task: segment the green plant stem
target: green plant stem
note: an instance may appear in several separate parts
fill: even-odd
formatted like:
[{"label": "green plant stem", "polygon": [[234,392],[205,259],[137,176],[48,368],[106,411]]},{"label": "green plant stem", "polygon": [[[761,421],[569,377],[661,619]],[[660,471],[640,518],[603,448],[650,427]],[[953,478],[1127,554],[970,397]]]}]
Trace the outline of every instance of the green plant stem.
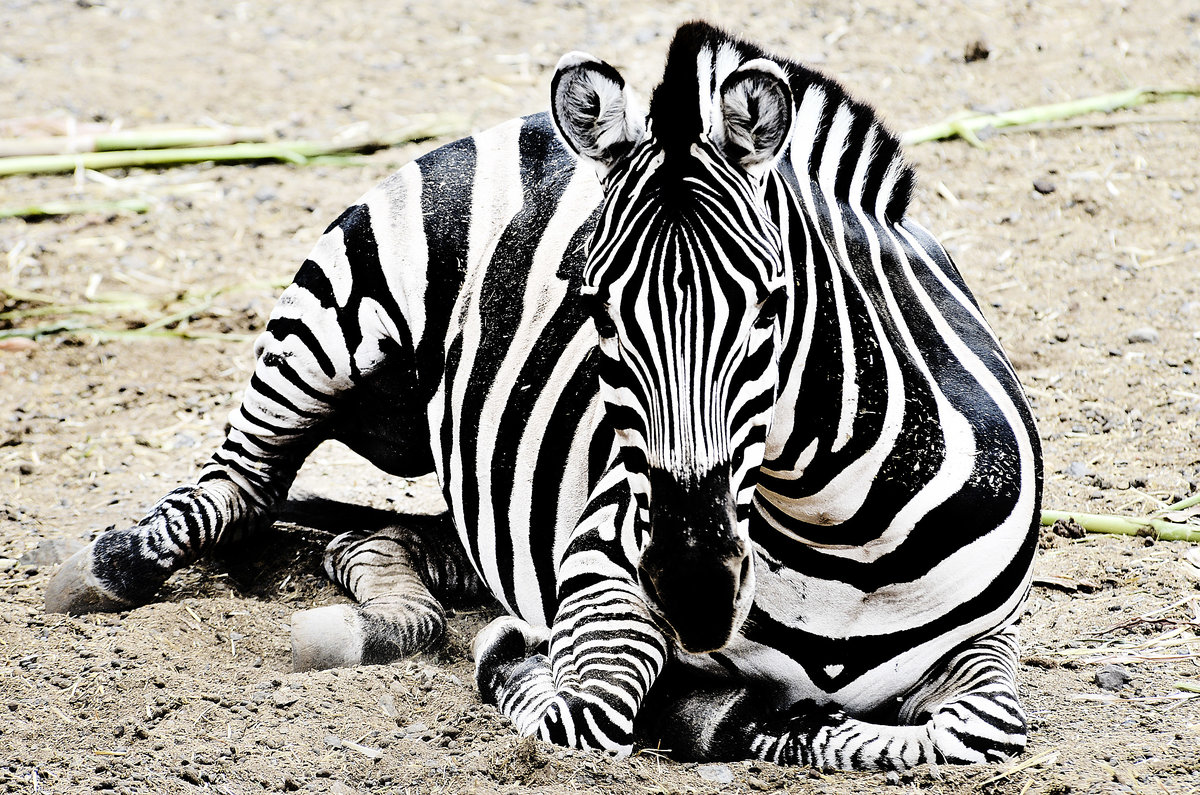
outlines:
[{"label": "green plant stem", "polygon": [[0,340],[8,338],[23,338],[36,340],[43,337],[59,335],[70,335],[76,337],[94,337],[100,339],[137,340],[144,339],[216,340],[234,342],[249,342],[257,338],[259,334],[227,333],[195,331],[184,329],[115,329],[66,324],[55,324],[29,329],[20,329],[0,330]]},{"label": "green plant stem", "polygon": [[382,137],[339,141],[305,141],[250,143],[165,149],[144,149],[36,156],[0,158],[0,176],[25,174],[67,172],[80,168],[96,170],[142,166],[170,166],[201,162],[279,161],[302,164],[319,157],[373,151],[414,141],[438,137],[461,131],[466,124],[460,116],[433,115]]},{"label": "green plant stem", "polygon": [[92,213],[119,213],[123,212],[144,213],[150,209],[150,203],[144,199],[128,198],[113,201],[93,200],[69,201],[51,201],[39,204],[16,206],[0,207],[0,218],[9,218],[14,217],[33,218]]},{"label": "green plant stem", "polygon": [[1041,525],[1052,525],[1059,520],[1067,520],[1075,522],[1091,533],[1137,536],[1147,536],[1162,540],[1200,542],[1200,526],[1183,524],[1159,519],[1148,518],[1144,519],[1111,515],[1091,514],[1049,510],[1042,510],[1041,515]]},{"label": "green plant stem", "polygon": [[38,338],[62,334],[112,339],[180,338],[191,339],[254,340],[258,334],[219,333],[165,328],[174,324],[183,324],[190,318],[211,308],[218,297],[231,292],[262,289],[276,292],[288,284],[278,279],[228,285],[204,291],[187,291],[167,300],[155,301],[137,294],[117,293],[97,296],[88,302],[77,305],[56,304],[50,296],[0,287],[0,297],[6,296],[19,301],[44,304],[38,307],[11,310],[0,315],[0,320],[14,320],[51,315],[116,314],[119,319],[121,312],[141,309],[143,314],[149,313],[152,305],[170,313],[132,329],[95,326],[68,320],[49,323],[29,328],[0,329],[0,338]]},{"label": "green plant stem", "polygon": [[1200,493],[1197,494],[1166,507],[1163,511],[1180,511],[1200,504]]},{"label": "green plant stem", "polygon": [[149,310],[151,304],[148,300],[129,302],[125,304],[109,303],[94,303],[75,305],[63,305],[49,304],[27,309],[16,309],[0,313],[0,321],[18,321],[33,318],[75,314],[111,314],[123,311]]},{"label": "green plant stem", "polygon": [[1060,120],[1095,112],[1109,112],[1154,102],[1181,100],[1200,95],[1200,86],[1168,88],[1140,88],[1057,103],[1029,107],[993,114],[964,115],[901,133],[902,144],[909,145],[957,137],[961,137],[975,145],[982,145],[975,134],[986,127],[999,128]]},{"label": "green plant stem", "polygon": [[202,127],[198,128],[147,128],[31,138],[0,139],[0,157],[33,156],[124,150],[136,150],[225,145],[243,142],[259,142],[267,140],[267,131],[260,128],[232,127]]}]

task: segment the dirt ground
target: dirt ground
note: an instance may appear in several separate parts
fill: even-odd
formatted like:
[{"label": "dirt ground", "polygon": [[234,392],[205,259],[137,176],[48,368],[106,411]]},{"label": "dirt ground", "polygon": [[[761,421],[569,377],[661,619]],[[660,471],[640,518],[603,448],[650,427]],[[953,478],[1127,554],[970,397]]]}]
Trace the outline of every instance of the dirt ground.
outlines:
[{"label": "dirt ground", "polygon": [[[215,445],[252,365],[250,344],[281,286],[327,224],[371,185],[432,145],[382,151],[356,164],[220,166],[3,179],[0,206],[66,198],[152,197],[151,212],[0,223],[0,329],[69,321],[122,329],[182,310],[187,328],[222,340],[54,335],[0,355],[0,782],[5,792],[545,792],[872,792],[889,785],[882,775],[821,773],[740,762],[713,768],[673,763],[647,751],[620,761],[517,740],[506,721],[478,702],[466,649],[487,614],[458,614],[442,652],[389,666],[298,674],[290,672],[289,613],[344,598],[317,571],[321,532],[285,524],[260,544],[175,576],[158,603],[122,614],[72,618],[42,613],[42,587],[63,549],[108,527],[133,523],[161,494],[192,477]],[[860,2],[485,0],[296,3],[100,0],[0,0],[0,117],[87,122],[266,125],[289,137],[327,138],[363,129],[387,131],[426,111],[457,111],[472,130],[545,107],[549,71],[563,52],[582,48],[613,61],[645,95],[657,77],[670,33],[686,18],[705,17],[838,76],[902,131],[965,109],[1000,110],[1142,86],[1196,83],[1200,58],[1200,10],[1177,0],[864,0]],[[994,135],[982,150],[957,141],[911,147],[921,181],[913,214],[945,241],[1011,354],[1036,409],[1047,459],[1046,508],[1142,514],[1197,492],[1200,478],[1200,195],[1200,99],[1087,118],[1083,126]],[[899,792],[1184,793],[1200,791],[1200,678],[1194,644],[1200,613],[1200,557],[1186,544],[1094,536],[1076,540],[1049,536],[1023,626],[1022,690],[1034,722],[1025,766],[919,770],[894,784]],[[332,499],[403,510],[435,510],[433,484],[388,479],[334,446],[316,451],[297,487]]]}]

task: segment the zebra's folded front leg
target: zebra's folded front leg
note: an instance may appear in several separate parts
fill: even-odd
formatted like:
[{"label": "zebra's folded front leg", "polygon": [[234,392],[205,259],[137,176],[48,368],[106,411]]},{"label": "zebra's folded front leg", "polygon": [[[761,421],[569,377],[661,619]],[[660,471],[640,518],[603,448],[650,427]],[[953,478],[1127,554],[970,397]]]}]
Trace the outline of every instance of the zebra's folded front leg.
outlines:
[{"label": "zebra's folded front leg", "polygon": [[324,562],[326,573],[356,599],[357,603],[325,606],[295,613],[291,622],[293,666],[297,671],[369,664],[381,664],[428,649],[441,639],[445,630],[445,612],[434,592],[441,596],[469,597],[481,593],[480,581],[467,560],[446,515],[441,532],[420,532],[404,527],[388,527],[378,531],[350,531],[335,538],[326,550]]},{"label": "zebra's folded front leg", "polygon": [[938,762],[928,727],[878,724],[855,719],[834,708],[803,700],[782,711],[774,710],[769,695],[748,687],[714,687],[678,694],[670,698],[638,729],[643,741],[661,748],[679,760],[705,761],[760,759],[783,765],[809,766],[824,769],[901,771],[925,762]]},{"label": "zebra's folded front leg", "polygon": [[902,771],[921,764],[1000,762],[1020,754],[1026,743],[1026,722],[1015,688],[1016,629],[1008,627],[961,648],[906,699],[895,723],[876,723],[854,718],[834,708],[805,701],[774,712],[770,699],[747,687],[699,688],[670,695],[643,731],[650,743],[660,743],[681,759],[730,759],[757,758],[773,762],[833,769]]},{"label": "zebra's folded front leg", "polygon": [[[480,632],[473,645],[477,681],[484,701],[493,703],[514,722],[519,733],[569,747],[602,750],[628,756],[632,749],[634,720],[649,690],[666,662],[669,646],[651,619],[634,584],[622,582],[602,581],[562,602],[551,632],[540,630],[514,617],[501,617]],[[536,653],[549,636],[549,653]]]},{"label": "zebra's folded front leg", "polygon": [[901,720],[914,723],[923,722],[928,729],[940,761],[965,764],[1003,761],[1017,756],[1024,750],[1027,740],[1027,720],[1017,692],[1016,671],[1019,657],[1017,627],[1010,624],[959,649],[942,668],[924,682],[909,696],[900,714]]},{"label": "zebra's folded front leg", "polygon": [[248,503],[241,491],[230,480],[211,479],[194,485],[177,488],[161,499],[144,519],[132,528],[108,531],[63,563],[45,587],[46,612],[75,614],[128,609],[148,602],[172,573],[191,562],[223,536],[260,520],[264,512]]}]

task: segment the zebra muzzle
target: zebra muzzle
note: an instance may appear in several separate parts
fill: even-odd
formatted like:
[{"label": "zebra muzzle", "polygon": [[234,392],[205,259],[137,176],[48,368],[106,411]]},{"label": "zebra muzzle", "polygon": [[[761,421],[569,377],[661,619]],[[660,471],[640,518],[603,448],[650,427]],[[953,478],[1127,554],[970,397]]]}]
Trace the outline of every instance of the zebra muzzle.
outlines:
[{"label": "zebra muzzle", "polygon": [[753,597],[753,568],[748,543],[737,536],[736,504],[728,487],[728,477],[717,483],[703,477],[698,485],[681,486],[678,480],[651,472],[651,539],[642,554],[638,569],[639,579],[652,612],[687,653],[713,652],[726,646],[739,630]]},{"label": "zebra muzzle", "polygon": [[639,577],[652,611],[679,644],[684,651],[695,654],[717,651],[729,644],[740,627],[750,595],[748,585],[751,566],[749,555],[719,555],[703,554],[696,550],[664,551],[661,564],[655,555],[649,562],[644,558],[639,570]]}]

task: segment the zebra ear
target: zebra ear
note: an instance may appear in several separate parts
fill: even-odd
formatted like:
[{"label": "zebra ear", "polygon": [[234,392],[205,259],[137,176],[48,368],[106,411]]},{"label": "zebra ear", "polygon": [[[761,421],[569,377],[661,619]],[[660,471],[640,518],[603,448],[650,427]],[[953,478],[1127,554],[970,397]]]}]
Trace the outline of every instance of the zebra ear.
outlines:
[{"label": "zebra ear", "polygon": [[790,138],[795,114],[792,94],[787,77],[777,64],[767,59],[755,59],[744,64],[728,76],[721,86],[721,122],[719,140],[727,157],[753,176],[761,177],[774,166]]},{"label": "zebra ear", "polygon": [[561,138],[579,157],[592,161],[602,176],[643,137],[644,127],[640,120],[630,114],[624,80],[614,67],[585,53],[571,52],[561,58],[551,83],[551,104],[554,123]]}]

